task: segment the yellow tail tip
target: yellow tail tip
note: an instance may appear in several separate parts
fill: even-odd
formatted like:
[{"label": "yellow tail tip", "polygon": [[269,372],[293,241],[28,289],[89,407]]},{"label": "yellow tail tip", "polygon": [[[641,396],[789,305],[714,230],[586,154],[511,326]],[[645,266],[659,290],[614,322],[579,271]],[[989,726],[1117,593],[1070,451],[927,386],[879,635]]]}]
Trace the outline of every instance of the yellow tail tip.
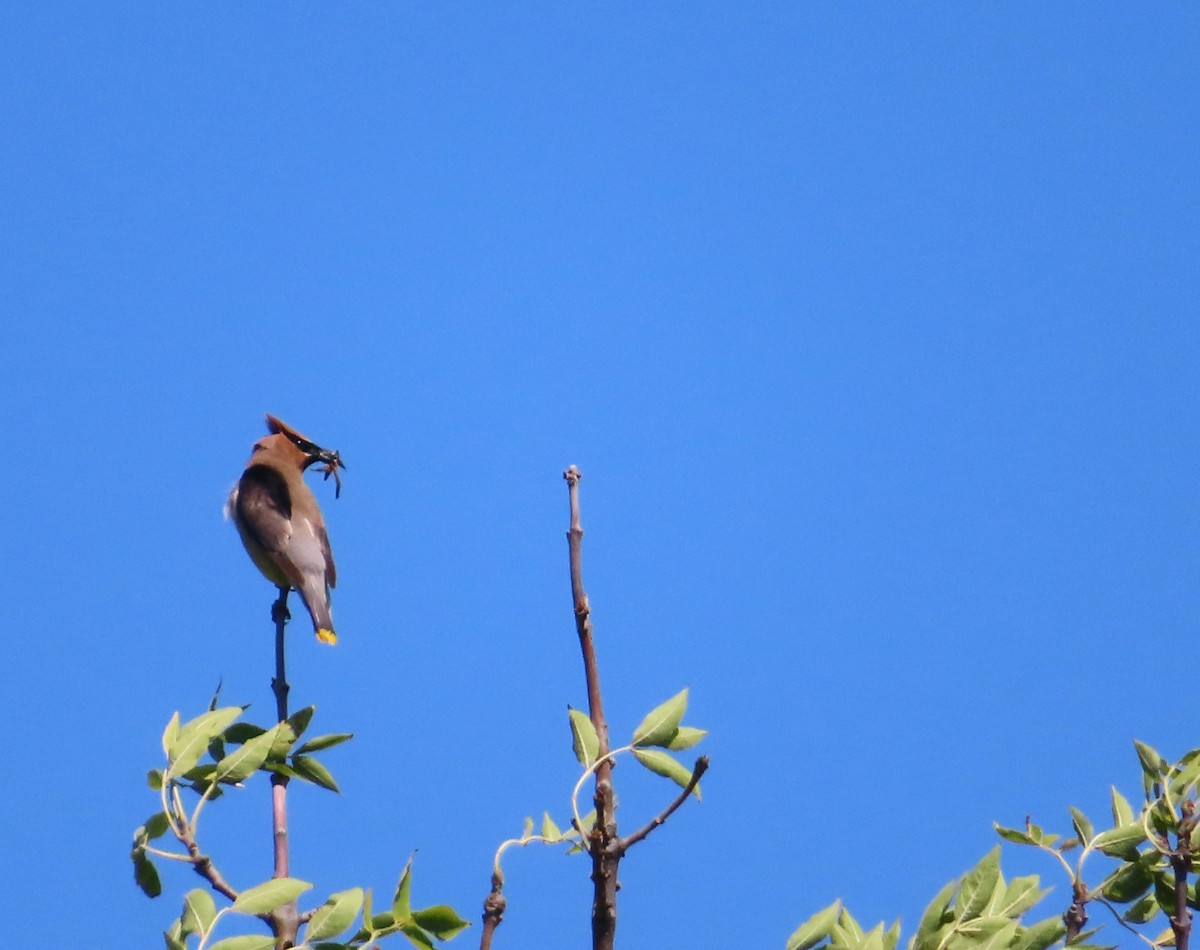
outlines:
[{"label": "yellow tail tip", "polygon": [[321,628],[316,631],[316,637],[320,642],[332,645],[336,644],[337,640],[337,636],[333,630],[328,628]]}]

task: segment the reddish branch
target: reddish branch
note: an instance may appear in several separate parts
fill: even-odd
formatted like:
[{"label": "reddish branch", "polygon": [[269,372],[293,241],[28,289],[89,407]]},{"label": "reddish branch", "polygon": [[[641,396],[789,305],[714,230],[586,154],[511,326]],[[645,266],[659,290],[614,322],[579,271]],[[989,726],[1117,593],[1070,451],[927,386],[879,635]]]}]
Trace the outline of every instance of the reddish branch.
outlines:
[{"label": "reddish branch", "polygon": [[1074,888],[1073,902],[1063,918],[1066,929],[1066,940],[1068,944],[1080,935],[1088,920],[1088,916],[1086,912],[1087,894],[1086,885],[1081,881],[1076,881]]},{"label": "reddish branch", "polygon": [[584,664],[590,717],[598,738],[598,757],[602,761],[596,771],[595,792],[596,821],[590,835],[584,834],[593,863],[592,880],[594,884],[592,918],[593,950],[609,950],[613,947],[616,922],[617,870],[622,853],[615,820],[615,798],[612,785],[612,761],[607,758],[610,748],[607,723],[604,713],[589,605],[582,578],[582,547],[583,531],[580,518],[578,491],[581,474],[575,466],[571,466],[563,473],[569,490],[570,526],[567,533],[571,583],[575,621]]},{"label": "reddish branch", "polygon": [[492,890],[484,902],[483,926],[481,934],[480,950],[490,950],[493,935],[496,928],[502,921],[506,906],[506,900],[502,893],[502,880],[498,874],[492,874]]},{"label": "reddish branch", "polygon": [[206,879],[214,890],[233,901],[237,899],[239,895],[236,889],[229,885],[207,855],[202,854],[196,841],[189,830],[185,829],[175,833],[189,854],[193,867],[197,874]]}]

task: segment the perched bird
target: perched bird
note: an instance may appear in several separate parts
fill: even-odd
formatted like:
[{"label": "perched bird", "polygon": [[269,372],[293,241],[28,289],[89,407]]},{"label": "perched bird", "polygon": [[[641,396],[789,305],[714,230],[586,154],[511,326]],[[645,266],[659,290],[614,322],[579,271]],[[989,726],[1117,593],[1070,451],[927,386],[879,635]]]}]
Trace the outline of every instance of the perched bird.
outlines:
[{"label": "perched bird", "polygon": [[317,639],[325,643],[336,643],[328,590],[336,585],[336,570],[323,518],[315,497],[303,478],[304,471],[316,462],[324,463],[326,478],[334,474],[340,495],[339,467],[345,467],[337,452],[323,449],[269,413],[266,417],[269,434],[256,442],[243,474],[229,497],[224,511],[234,521],[247,552],[261,572],[285,594],[290,588],[298,591],[310,613]]}]

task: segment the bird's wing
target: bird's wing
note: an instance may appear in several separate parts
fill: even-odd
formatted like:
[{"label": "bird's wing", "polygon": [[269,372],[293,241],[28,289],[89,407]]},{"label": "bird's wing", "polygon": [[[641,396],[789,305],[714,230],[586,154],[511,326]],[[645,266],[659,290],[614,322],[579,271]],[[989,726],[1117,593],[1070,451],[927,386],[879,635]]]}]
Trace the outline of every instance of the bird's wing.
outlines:
[{"label": "bird's wing", "polygon": [[256,465],[246,469],[239,483],[236,506],[243,524],[255,541],[268,551],[280,553],[287,545],[292,533],[291,523],[292,501],[288,487],[282,475],[270,466]]},{"label": "bird's wing", "polygon": [[325,581],[330,588],[336,587],[336,568],[331,549],[327,533],[324,525],[320,525],[318,531],[318,539],[320,543],[324,559],[325,567]]}]

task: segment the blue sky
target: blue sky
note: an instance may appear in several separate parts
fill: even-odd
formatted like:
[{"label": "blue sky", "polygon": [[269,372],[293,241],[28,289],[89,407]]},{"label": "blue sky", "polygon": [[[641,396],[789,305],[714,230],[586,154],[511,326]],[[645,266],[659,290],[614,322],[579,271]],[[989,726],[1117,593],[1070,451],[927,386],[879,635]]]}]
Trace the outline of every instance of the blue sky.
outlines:
[{"label": "blue sky", "polygon": [[[133,888],[127,858],[130,833],[155,807],[143,780],[171,711],[200,712],[221,678],[224,698],[270,716],[270,595],[220,511],[269,410],[344,455],[349,467],[341,500],[318,484],[342,578],[334,602],[342,643],[324,649],[297,622],[289,646],[294,705],[317,704],[316,730],[356,732],[355,742],[325,754],[344,795],[299,788],[292,794],[293,872],[326,892],[361,884],[386,894],[415,849],[417,903],[449,902],[477,921],[495,846],[544,808],[563,818],[574,773],[565,708],[586,703],[567,587],[565,465],[582,468],[585,564],[613,733],[686,684],[713,763],[702,805],[686,807],[624,862],[620,936],[624,947],[778,946],[807,915],[840,895],[863,920],[915,920],[934,891],[992,847],[991,821],[1065,823],[1068,802],[1102,814],[1110,782],[1137,794],[1136,736],[1175,756],[1199,743],[1178,699],[1197,622],[1198,231],[1197,11],[1104,3],[200,4],[49,2],[0,11],[0,313],[0,405],[12,459],[2,515],[8,633],[0,643],[0,711],[8,725],[0,798],[4,944],[29,947],[66,926],[89,949],[154,946],[193,876],[175,869],[156,903]],[[590,891],[583,859],[529,850],[507,856],[509,911],[496,947],[583,946]],[[201,840],[239,887],[270,874],[267,790],[254,785],[209,809]],[[622,765],[622,827],[634,829],[672,792]],[[1068,901],[1052,866],[1005,856],[1014,870],[1042,870]]]}]

